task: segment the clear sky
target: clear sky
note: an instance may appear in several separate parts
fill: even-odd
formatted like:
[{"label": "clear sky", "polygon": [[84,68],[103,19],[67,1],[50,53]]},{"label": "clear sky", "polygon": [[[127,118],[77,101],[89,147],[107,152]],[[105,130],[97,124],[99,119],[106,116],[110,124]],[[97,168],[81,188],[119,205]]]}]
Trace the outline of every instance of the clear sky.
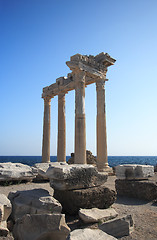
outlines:
[{"label": "clear sky", "polygon": [[[82,0],[78,1],[72,0],[0,0],[0,155],[41,155],[44,101],[41,97],[42,88],[55,82],[57,77],[66,76],[70,70],[65,63],[73,55],[77,53],[91,55],[95,55],[101,52],[107,52],[118,61],[108,69],[107,77],[109,80],[106,84],[106,109],[107,125],[108,155],[157,155],[157,0]],[[86,117],[87,139],[87,148],[96,154],[96,93],[95,84],[86,87]],[[67,155],[74,151],[74,90],[66,95],[66,109]],[[51,102],[51,155],[56,155],[57,147],[57,96]]]}]

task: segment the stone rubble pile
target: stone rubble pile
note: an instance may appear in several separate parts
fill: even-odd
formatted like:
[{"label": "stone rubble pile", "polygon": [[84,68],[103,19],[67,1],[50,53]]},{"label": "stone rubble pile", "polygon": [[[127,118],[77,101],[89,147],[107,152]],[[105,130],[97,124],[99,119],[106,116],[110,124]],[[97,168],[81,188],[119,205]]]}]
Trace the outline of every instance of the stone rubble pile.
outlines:
[{"label": "stone rubble pile", "polygon": [[67,165],[49,168],[46,174],[50,179],[50,184],[53,189],[54,187],[54,196],[62,205],[64,212],[72,215],[77,214],[80,208],[107,208],[111,206],[115,202],[116,198],[116,193],[108,188],[105,187],[104,184],[107,180],[108,174],[103,172],[98,172],[94,166],[85,164],[81,165],[82,164],[76,164],[72,165]]},{"label": "stone rubble pile", "polygon": [[[13,225],[12,230],[13,236],[15,240],[28,240],[32,239],[37,240],[85,240],[106,239],[110,240],[129,235],[133,228],[133,221],[131,216],[118,216],[117,212],[110,206],[116,201],[116,192],[104,186],[108,176],[105,172],[98,172],[94,166],[90,165],[82,165],[54,164],[53,166],[45,167],[45,177],[50,178],[50,185],[54,190],[54,196],[44,189],[36,189],[24,191],[18,191],[10,192],[7,199],[2,193],[0,196],[0,235],[7,236],[9,231],[7,228],[7,221],[9,220]],[[78,213],[83,229],[78,229],[70,232],[70,229],[65,220],[65,214],[74,215]],[[94,223],[95,229],[89,229]]]},{"label": "stone rubble pile", "polygon": [[156,182],[152,180],[151,181],[148,179],[154,175],[154,167],[149,165],[125,164],[127,165],[120,165],[115,167],[115,171],[117,178],[115,182],[115,184],[116,190],[118,195],[132,197],[146,200],[151,201],[155,199],[157,199],[157,184]]},{"label": "stone rubble pile", "polygon": [[[93,155],[91,151],[87,150],[86,151],[86,160],[87,164],[89,164],[96,165],[97,161],[95,156]],[[76,154],[72,153],[71,152],[71,158],[68,160],[68,164],[74,164],[74,155]]]}]

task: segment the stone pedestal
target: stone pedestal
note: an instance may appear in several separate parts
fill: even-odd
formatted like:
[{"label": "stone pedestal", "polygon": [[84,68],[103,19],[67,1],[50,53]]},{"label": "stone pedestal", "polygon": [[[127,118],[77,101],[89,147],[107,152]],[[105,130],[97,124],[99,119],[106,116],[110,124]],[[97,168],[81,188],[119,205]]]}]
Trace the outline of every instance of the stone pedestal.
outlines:
[{"label": "stone pedestal", "polygon": [[99,171],[109,170],[108,164],[107,151],[107,144],[106,125],[106,120],[105,101],[105,82],[104,80],[100,80],[96,82],[97,100],[97,167]]},{"label": "stone pedestal", "polygon": [[57,161],[60,162],[66,162],[66,131],[65,111],[65,95],[64,93],[60,93],[58,96],[58,140],[57,157]]},{"label": "stone pedestal", "polygon": [[77,71],[79,72],[75,72],[74,76],[75,80],[75,123],[75,152],[74,163],[77,164],[86,164],[86,133],[85,114],[85,73],[82,71]]},{"label": "stone pedestal", "polygon": [[51,99],[47,97],[45,98],[44,99],[44,116],[43,133],[43,137],[42,154],[42,162],[50,162],[50,115]]}]

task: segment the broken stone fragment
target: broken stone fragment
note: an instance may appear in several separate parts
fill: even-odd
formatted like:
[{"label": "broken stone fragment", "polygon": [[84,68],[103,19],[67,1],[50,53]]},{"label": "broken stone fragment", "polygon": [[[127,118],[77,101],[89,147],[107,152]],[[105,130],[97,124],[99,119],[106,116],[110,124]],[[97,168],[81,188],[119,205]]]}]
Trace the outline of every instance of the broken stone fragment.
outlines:
[{"label": "broken stone fragment", "polygon": [[114,237],[109,235],[106,233],[98,229],[92,229],[86,228],[84,229],[78,229],[71,232],[68,237],[67,240],[113,240],[118,239]]},{"label": "broken stone fragment", "polygon": [[70,231],[70,230],[65,221],[65,215],[63,214],[35,214],[31,215],[27,214],[20,219],[17,219],[13,231],[13,235],[15,240],[31,240],[29,239],[36,240],[66,240],[67,237]]},{"label": "broken stone fragment", "polygon": [[79,212],[79,216],[81,219],[82,220],[86,223],[92,223],[101,221],[105,221],[104,222],[112,219],[117,217],[118,215],[118,214],[113,208],[103,209],[93,208],[91,209],[80,209]]},{"label": "broken stone fragment", "polygon": [[8,162],[6,163],[0,163],[0,180],[1,182],[14,181],[21,181],[25,180],[26,181],[30,181],[36,177],[37,173],[33,171],[33,168],[27,165],[26,165],[19,163],[14,163]]},{"label": "broken stone fragment", "polygon": [[47,170],[46,174],[47,176],[50,180],[50,184],[52,188],[59,190],[71,190],[88,188],[102,185],[103,184],[107,181],[108,174],[103,172],[103,173],[98,172],[96,168],[94,166],[85,164],[73,164],[71,165],[62,165],[55,167],[51,167]]},{"label": "broken stone fragment", "polygon": [[35,170],[36,168],[38,175],[36,176],[36,180],[48,180],[48,177],[46,175],[46,171],[47,171],[49,167],[53,167],[61,165],[67,165],[67,163],[61,162],[52,162],[48,163],[37,163],[33,166]]},{"label": "broken stone fragment", "polygon": [[119,179],[136,180],[136,179],[139,180],[148,179],[148,177],[150,177],[154,175],[154,166],[149,165],[145,165],[129,164],[123,164],[125,165],[120,165],[115,167],[116,178],[117,177]]},{"label": "broken stone fragment", "polygon": [[18,191],[14,192],[10,192],[8,197],[10,200],[12,204],[12,211],[11,218],[15,221],[19,218],[26,214],[42,214],[49,213],[61,213],[62,209],[62,207],[60,203],[54,198],[50,195],[48,191],[44,189],[32,189],[34,190]]},{"label": "broken stone fragment", "polygon": [[9,231],[7,227],[7,220],[11,213],[11,211],[12,207],[10,202],[8,198],[3,194],[0,194],[0,236],[7,236],[7,235]]},{"label": "broken stone fragment", "polygon": [[131,215],[126,215],[128,216],[118,217],[116,218],[108,221],[100,225],[99,228],[100,229],[108,234],[109,234],[115,237],[120,238],[126,236],[128,236],[133,230],[133,220]]}]

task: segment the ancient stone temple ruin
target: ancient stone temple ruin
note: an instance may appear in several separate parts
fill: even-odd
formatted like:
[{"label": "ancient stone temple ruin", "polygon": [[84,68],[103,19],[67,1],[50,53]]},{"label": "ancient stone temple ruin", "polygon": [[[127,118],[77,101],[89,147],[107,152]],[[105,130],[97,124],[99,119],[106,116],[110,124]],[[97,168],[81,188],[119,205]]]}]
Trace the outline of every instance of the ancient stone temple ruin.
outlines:
[{"label": "ancient stone temple ruin", "polygon": [[106,75],[108,67],[114,64],[116,60],[111,57],[106,53],[103,52],[95,56],[90,56],[77,54],[71,57],[66,63],[72,72],[67,75],[67,77],[61,77],[56,79],[56,83],[53,84],[44,88],[43,89],[42,97],[44,100],[44,114],[43,135],[42,158],[42,162],[50,162],[50,110],[51,100],[53,97],[58,95],[58,138],[57,157],[57,161],[62,162],[66,162],[66,133],[65,110],[65,95],[68,91],[75,90],[75,153],[74,164],[86,164],[86,132],[85,109],[85,87],[90,84],[96,83],[97,99],[97,166],[99,171],[102,171],[108,168],[107,150],[106,127],[105,100],[105,89]]}]

